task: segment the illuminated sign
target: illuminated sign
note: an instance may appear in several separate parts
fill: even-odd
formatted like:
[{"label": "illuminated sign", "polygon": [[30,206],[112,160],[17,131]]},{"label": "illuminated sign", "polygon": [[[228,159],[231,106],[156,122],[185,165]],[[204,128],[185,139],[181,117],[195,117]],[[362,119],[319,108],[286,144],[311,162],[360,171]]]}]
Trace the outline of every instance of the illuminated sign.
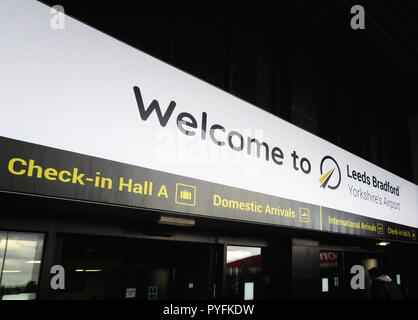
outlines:
[{"label": "illuminated sign", "polygon": [[362,234],[379,237],[395,236],[413,240],[418,223],[418,190],[417,186],[279,118],[133,48],[67,16],[64,28],[50,28],[50,7],[36,1],[4,0],[0,3],[1,74],[0,121],[1,152],[0,190],[111,203],[185,213],[345,233]]}]

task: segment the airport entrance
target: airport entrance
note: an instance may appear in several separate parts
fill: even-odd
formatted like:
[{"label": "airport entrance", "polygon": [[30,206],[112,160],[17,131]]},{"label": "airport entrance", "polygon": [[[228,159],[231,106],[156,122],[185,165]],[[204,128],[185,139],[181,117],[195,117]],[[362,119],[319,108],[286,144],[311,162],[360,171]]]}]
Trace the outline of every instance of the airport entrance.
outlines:
[{"label": "airport entrance", "polygon": [[218,267],[217,246],[212,244],[189,243],[174,241],[135,239],[119,239],[103,237],[86,237],[62,235],[58,256],[65,271],[66,288],[52,293],[54,299],[79,300],[160,300],[170,299],[181,300],[192,300],[196,299],[205,300],[215,299],[217,295],[216,287],[220,287],[214,274]]}]

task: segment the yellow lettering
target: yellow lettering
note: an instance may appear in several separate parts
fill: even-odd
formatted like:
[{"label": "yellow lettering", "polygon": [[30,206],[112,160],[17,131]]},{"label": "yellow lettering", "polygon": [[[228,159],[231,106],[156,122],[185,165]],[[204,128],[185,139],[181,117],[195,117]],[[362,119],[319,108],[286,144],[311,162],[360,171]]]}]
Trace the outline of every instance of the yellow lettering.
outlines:
[{"label": "yellow lettering", "polygon": [[76,184],[77,182],[82,185],[86,185],[85,184],[82,179],[85,175],[86,174],[78,174],[78,168],[74,168],[73,170],[72,181],[73,184]]},{"label": "yellow lettering", "polygon": [[22,164],[24,166],[28,165],[27,164],[25,160],[18,158],[14,158],[9,161],[8,168],[9,172],[10,172],[15,175],[21,175],[25,174],[26,171],[23,169],[16,171],[14,168],[15,163],[18,162]]},{"label": "yellow lettering", "polygon": [[63,182],[70,182],[71,180],[71,178],[64,178],[64,175],[66,175],[70,177],[71,177],[71,173],[69,171],[63,170],[64,171],[60,171],[58,175],[58,179]]},{"label": "yellow lettering", "polygon": [[126,187],[127,187],[128,190],[126,191],[131,192],[132,190],[132,179],[129,179],[128,183],[124,183],[123,177],[121,177],[120,180],[119,187],[119,191],[123,191],[123,188]]},{"label": "yellow lettering", "polygon": [[240,202],[239,205],[239,209],[243,211],[245,210],[245,203],[244,202]]},{"label": "yellow lettering", "polygon": [[34,165],[34,160],[29,160],[29,163],[28,174],[27,174],[30,178],[33,174],[33,170],[36,169],[37,172],[36,177],[38,178],[42,178],[42,168],[40,166]]},{"label": "yellow lettering", "polygon": [[107,182],[107,187],[108,189],[112,189],[112,180],[109,178],[102,178],[101,181],[101,188],[105,188]]},{"label": "yellow lettering", "polygon": [[137,194],[142,194],[142,185],[140,184],[134,184],[134,187],[133,192]]},{"label": "yellow lettering", "polygon": [[51,180],[56,180],[56,177],[58,173],[57,170],[56,170],[52,168],[48,168],[44,171],[44,175],[46,179]]},{"label": "yellow lettering", "polygon": [[215,206],[220,206],[221,202],[221,197],[219,195],[215,194],[214,193],[213,204]]},{"label": "yellow lettering", "polygon": [[159,198],[161,195],[164,196],[166,198],[168,198],[168,194],[166,188],[166,186],[164,185],[162,185],[157,195]]}]

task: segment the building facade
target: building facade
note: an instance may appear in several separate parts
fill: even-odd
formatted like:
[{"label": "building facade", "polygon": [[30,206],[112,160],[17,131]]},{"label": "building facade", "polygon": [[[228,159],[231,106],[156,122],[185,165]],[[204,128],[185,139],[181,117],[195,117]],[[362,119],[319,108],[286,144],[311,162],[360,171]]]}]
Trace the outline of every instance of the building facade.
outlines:
[{"label": "building facade", "polygon": [[[370,26],[361,34],[349,29],[350,3],[320,6],[306,2],[295,5],[285,1],[251,7],[233,2],[207,4],[195,9],[193,3],[152,2],[135,11],[115,4],[61,3],[67,16],[38,1],[4,1],[1,12],[4,77],[0,136],[1,152],[0,194],[4,208],[0,220],[1,295],[3,299],[205,299],[371,299],[371,280],[367,271],[376,266],[387,272],[407,299],[417,299],[416,250],[417,206],[415,125],[416,115],[414,89],[418,80],[412,38],[406,37],[391,43],[395,50],[379,38],[381,27],[388,27],[374,15],[379,8],[370,7]],[[364,285],[352,286],[354,276],[364,279]],[[356,266],[365,270],[364,277],[356,273]],[[408,18],[397,24],[408,29]]]}]

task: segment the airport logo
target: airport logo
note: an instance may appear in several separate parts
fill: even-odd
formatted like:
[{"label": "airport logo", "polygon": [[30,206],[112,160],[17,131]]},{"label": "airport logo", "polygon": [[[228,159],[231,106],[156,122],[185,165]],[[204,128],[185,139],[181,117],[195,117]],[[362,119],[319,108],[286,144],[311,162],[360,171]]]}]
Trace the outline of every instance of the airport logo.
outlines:
[{"label": "airport logo", "polygon": [[338,188],[341,182],[341,172],[338,164],[335,159],[330,156],[326,156],[321,160],[320,167],[320,172],[321,176],[319,180],[320,184],[320,187],[325,189],[327,187],[330,189],[334,190]]}]

